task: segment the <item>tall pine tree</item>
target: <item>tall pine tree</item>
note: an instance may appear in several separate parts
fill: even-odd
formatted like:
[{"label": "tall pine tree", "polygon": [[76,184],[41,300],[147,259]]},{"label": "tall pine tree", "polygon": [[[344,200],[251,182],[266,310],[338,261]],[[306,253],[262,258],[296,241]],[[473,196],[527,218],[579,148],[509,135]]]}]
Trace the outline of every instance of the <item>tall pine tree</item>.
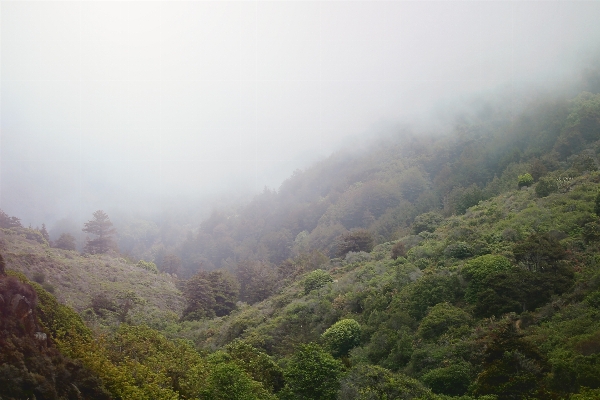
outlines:
[{"label": "tall pine tree", "polygon": [[99,210],[93,213],[94,219],[87,222],[84,225],[83,231],[95,236],[95,238],[88,238],[83,251],[90,254],[100,254],[108,252],[111,249],[115,248],[113,237],[116,232],[116,230],[112,227],[113,225],[105,211]]}]

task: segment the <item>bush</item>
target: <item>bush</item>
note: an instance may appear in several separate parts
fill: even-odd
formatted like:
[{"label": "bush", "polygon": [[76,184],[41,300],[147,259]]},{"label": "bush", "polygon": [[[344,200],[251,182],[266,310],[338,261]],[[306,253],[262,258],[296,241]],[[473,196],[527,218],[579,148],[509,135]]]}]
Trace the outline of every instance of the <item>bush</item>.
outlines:
[{"label": "bush", "polygon": [[304,281],[304,293],[307,294],[314,290],[318,289],[324,286],[328,283],[333,281],[333,280],[329,273],[321,269],[316,269],[318,270],[313,271],[307,275]]},{"label": "bush", "polygon": [[400,241],[399,241],[392,247],[391,252],[391,257],[392,259],[396,259],[399,257],[405,257],[406,255],[406,249],[404,243]]},{"label": "bush", "polygon": [[523,187],[527,187],[531,186],[534,182],[534,179],[532,175],[528,173],[524,173],[526,174],[520,175],[518,177],[518,186],[519,188]]},{"label": "bush", "polygon": [[471,246],[464,242],[456,242],[458,243],[453,243],[446,247],[444,253],[446,256],[461,259],[467,258],[473,255],[473,250]]},{"label": "bush", "polygon": [[465,394],[467,391],[471,381],[470,372],[470,365],[464,362],[460,362],[449,366],[435,369],[428,372],[422,377],[422,381],[436,394],[443,394],[453,396],[459,396]]},{"label": "bush", "polygon": [[362,229],[356,229],[341,235],[336,239],[337,255],[338,257],[342,257],[351,252],[359,252],[363,251],[369,253],[373,248],[373,238],[369,231]]},{"label": "bush", "polygon": [[157,267],[155,263],[142,260],[140,260],[136,265],[136,267],[144,269],[155,274],[159,272]]},{"label": "bush", "polygon": [[556,181],[550,178],[541,178],[535,188],[535,192],[537,196],[541,198],[549,195],[554,192],[558,191],[558,185]]},{"label": "bush", "polygon": [[429,212],[420,215],[416,217],[413,223],[413,231],[415,235],[417,235],[422,232],[434,232],[437,227],[439,226],[443,219],[441,215],[433,212]]},{"label": "bush", "polygon": [[496,255],[484,255],[475,258],[467,262],[463,268],[462,273],[469,282],[465,295],[465,299],[471,303],[476,303],[477,294],[485,288],[482,285],[483,280],[488,276],[497,272],[510,270],[512,266],[509,260],[502,256]]},{"label": "bush", "polygon": [[431,400],[435,398],[433,394],[418,381],[405,375],[398,373],[393,373],[388,370],[378,366],[360,365],[353,368],[342,380],[341,387],[338,399],[349,400],[393,399],[416,399]]},{"label": "bush", "polygon": [[346,356],[351,349],[359,345],[361,336],[361,328],[359,323],[353,319],[344,319],[337,322],[326,330],[321,336],[321,337],[334,356]]},{"label": "bush", "polygon": [[437,304],[433,307],[421,322],[416,334],[424,339],[436,339],[452,327],[458,327],[470,323],[471,319],[470,315],[461,309],[453,306],[446,302]]}]

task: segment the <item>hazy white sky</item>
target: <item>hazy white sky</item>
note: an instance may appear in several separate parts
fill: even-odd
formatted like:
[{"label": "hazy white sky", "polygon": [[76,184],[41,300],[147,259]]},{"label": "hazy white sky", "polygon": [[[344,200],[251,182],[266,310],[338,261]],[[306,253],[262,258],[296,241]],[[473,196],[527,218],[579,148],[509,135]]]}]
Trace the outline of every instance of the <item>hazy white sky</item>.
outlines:
[{"label": "hazy white sky", "polygon": [[294,170],[334,151],[346,137],[371,134],[375,127],[425,115],[435,104],[460,95],[527,80],[550,87],[573,71],[572,67],[600,44],[600,2],[434,1],[351,1],[212,1],[161,2],[81,1],[56,2],[1,1],[1,66],[0,209],[36,222],[70,213],[90,214],[93,210],[121,205],[141,207],[159,200],[165,195],[197,195],[236,185],[258,191],[265,185],[276,188]]}]

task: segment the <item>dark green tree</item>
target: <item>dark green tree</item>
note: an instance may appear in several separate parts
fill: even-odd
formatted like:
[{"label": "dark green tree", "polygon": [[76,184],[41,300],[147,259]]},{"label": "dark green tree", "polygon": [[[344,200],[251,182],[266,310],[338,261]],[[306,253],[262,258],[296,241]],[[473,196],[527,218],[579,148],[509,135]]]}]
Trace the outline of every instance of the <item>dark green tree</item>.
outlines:
[{"label": "dark green tree", "polygon": [[239,284],[233,275],[226,271],[220,270],[209,272],[207,279],[210,283],[215,303],[214,310],[215,315],[219,317],[227,315],[236,308],[236,304],[239,292]]},{"label": "dark green tree", "polygon": [[369,231],[365,229],[356,229],[341,235],[336,239],[337,245],[337,250],[336,255],[339,257],[343,257],[349,252],[358,252],[362,251],[369,252],[373,249],[373,238]]},{"label": "dark green tree", "polygon": [[435,394],[443,394],[453,396],[459,396],[464,395],[467,391],[471,382],[471,366],[467,363],[463,361],[461,362],[456,362],[448,366],[432,369],[422,376],[422,380]]},{"label": "dark green tree", "polygon": [[486,347],[483,359],[483,370],[477,377],[470,388],[474,396],[495,395],[500,399],[552,398],[545,392],[542,379],[549,368],[546,360],[533,343],[524,339],[522,334],[518,333],[515,325],[515,321],[510,318],[504,318],[487,334],[491,341]]},{"label": "dark green tree", "polygon": [[540,179],[535,188],[535,192],[537,196],[541,198],[549,195],[554,192],[558,191],[558,185],[555,179],[547,178]]},{"label": "dark green tree", "polygon": [[264,300],[272,294],[277,284],[277,274],[274,266],[263,262],[257,261],[245,260],[238,263],[236,267],[236,277],[240,284],[240,300],[252,304]]},{"label": "dark green tree", "polygon": [[239,291],[239,285],[232,275],[224,271],[200,271],[187,281],[185,286],[184,293],[186,300],[186,307],[183,313],[182,320],[197,320],[205,318],[211,318],[215,316],[224,316],[229,314],[236,306],[236,302]]},{"label": "dark green tree", "polygon": [[340,379],[342,371],[342,366],[341,362],[335,359],[317,344],[311,343],[304,345],[300,345],[298,349],[291,358],[284,372],[286,380],[286,386],[284,390],[286,397],[290,399],[321,400],[332,400],[336,399],[338,390],[340,385]]},{"label": "dark green tree", "polygon": [[364,365],[359,365],[355,367],[342,379],[340,392],[338,398],[346,400],[371,400],[404,399],[415,399],[432,400],[436,398],[432,393],[417,380],[409,377],[400,373],[393,373],[386,369],[378,366]]},{"label": "dark green tree", "polygon": [[516,245],[513,252],[517,261],[525,265],[527,269],[533,272],[541,272],[547,269],[556,269],[558,262],[565,257],[566,253],[559,241],[554,237],[548,234],[532,234],[523,242]]},{"label": "dark green tree", "polygon": [[595,198],[595,202],[594,211],[597,216],[600,216],[600,193],[599,191]]},{"label": "dark green tree", "polygon": [[536,183],[539,179],[548,173],[548,171],[544,163],[537,158],[536,158],[531,162],[530,169],[530,173]]},{"label": "dark green tree", "polygon": [[238,365],[256,381],[262,383],[265,388],[272,392],[278,392],[284,387],[284,380],[283,371],[267,354],[240,340],[236,339],[225,347],[225,349],[231,358],[231,361]]},{"label": "dark green tree", "polygon": [[412,226],[414,234],[418,234],[425,231],[428,232],[433,232],[439,225],[443,219],[442,216],[437,213],[433,212],[429,212],[420,215],[416,217],[414,221]]},{"label": "dark green tree", "polygon": [[83,231],[96,237],[92,239],[88,238],[83,251],[90,254],[101,254],[106,253],[110,250],[115,248],[113,236],[115,235],[116,231],[113,227],[113,225],[105,211],[99,210],[93,213],[94,219],[87,222],[84,225]]},{"label": "dark green tree", "polygon": [[204,271],[200,271],[186,282],[184,290],[184,295],[186,299],[186,307],[183,312],[182,320],[199,320],[205,318],[211,318],[215,316],[214,310],[216,305],[216,303],[210,281],[208,279],[208,273]]}]

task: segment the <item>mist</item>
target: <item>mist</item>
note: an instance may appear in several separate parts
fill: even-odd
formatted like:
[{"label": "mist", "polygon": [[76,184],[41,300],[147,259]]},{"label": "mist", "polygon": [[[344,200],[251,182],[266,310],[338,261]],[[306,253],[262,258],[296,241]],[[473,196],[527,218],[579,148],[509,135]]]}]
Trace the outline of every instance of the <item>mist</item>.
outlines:
[{"label": "mist", "polygon": [[431,124],[470,97],[499,90],[509,94],[526,87],[554,87],[573,80],[600,47],[600,2],[303,2],[81,2],[1,2],[1,69],[0,208],[34,225],[68,218],[83,222],[98,208],[125,214],[157,213],[186,205],[208,214],[211,202],[223,202],[223,193],[238,199],[269,187],[276,189],[294,170],[304,168],[347,144],[361,142],[402,123]]}]

